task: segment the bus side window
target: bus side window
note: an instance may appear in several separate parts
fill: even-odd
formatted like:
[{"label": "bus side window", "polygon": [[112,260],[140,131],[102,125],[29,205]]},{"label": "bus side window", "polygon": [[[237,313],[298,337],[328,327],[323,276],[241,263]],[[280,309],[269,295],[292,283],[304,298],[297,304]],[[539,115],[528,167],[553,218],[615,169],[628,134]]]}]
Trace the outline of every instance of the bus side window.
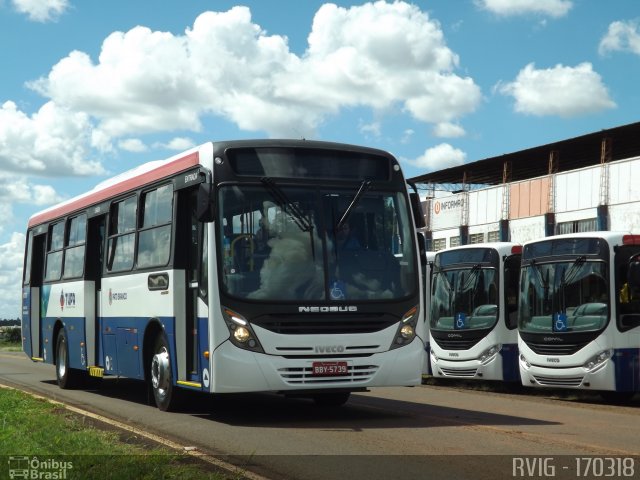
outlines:
[{"label": "bus side window", "polygon": [[133,196],[112,205],[109,232],[107,269],[110,271],[120,271],[129,270],[133,267],[134,251],[134,244],[137,204],[136,197]]},{"label": "bus side window", "polygon": [[45,277],[45,281],[54,281],[60,279],[62,271],[63,248],[64,242],[64,221],[61,221],[50,227],[49,234],[49,246],[46,258]]},{"label": "bus side window", "polygon": [[85,214],[70,219],[65,251],[63,277],[64,279],[79,277],[83,275],[85,248],[87,219]]}]

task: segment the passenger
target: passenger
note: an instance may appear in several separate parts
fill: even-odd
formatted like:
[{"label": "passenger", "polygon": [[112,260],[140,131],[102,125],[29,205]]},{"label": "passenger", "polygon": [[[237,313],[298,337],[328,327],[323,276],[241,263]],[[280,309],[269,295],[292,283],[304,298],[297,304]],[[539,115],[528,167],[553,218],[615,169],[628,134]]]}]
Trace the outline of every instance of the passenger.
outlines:
[{"label": "passenger", "polygon": [[348,222],[345,222],[336,233],[336,239],[338,248],[342,250],[357,250],[361,249],[361,245],[357,238],[355,230],[351,229],[351,228]]}]

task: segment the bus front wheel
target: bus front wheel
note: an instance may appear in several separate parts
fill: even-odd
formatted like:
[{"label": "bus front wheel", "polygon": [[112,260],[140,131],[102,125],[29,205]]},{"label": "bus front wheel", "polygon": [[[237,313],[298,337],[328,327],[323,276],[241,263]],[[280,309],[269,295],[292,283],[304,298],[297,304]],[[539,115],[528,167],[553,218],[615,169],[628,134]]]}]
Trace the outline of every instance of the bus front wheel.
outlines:
[{"label": "bus front wheel", "polygon": [[67,336],[65,330],[61,329],[57,337],[56,344],[56,378],[59,387],[63,389],[70,389],[76,387],[81,381],[84,372],[69,367],[69,350]]},{"label": "bus front wheel", "polygon": [[173,383],[168,343],[166,339],[165,335],[160,335],[156,340],[150,365],[150,373],[151,385],[156,405],[160,410],[165,411],[175,410],[178,404],[178,392]]}]

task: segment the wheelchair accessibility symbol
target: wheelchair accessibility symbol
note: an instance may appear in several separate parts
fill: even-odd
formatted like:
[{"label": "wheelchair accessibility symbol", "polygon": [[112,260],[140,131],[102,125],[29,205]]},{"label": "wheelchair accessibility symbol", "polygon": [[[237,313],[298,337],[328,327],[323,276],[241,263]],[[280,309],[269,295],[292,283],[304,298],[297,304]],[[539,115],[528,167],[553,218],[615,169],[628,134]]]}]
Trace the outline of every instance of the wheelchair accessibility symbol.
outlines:
[{"label": "wheelchair accessibility symbol", "polygon": [[462,329],[466,328],[466,315],[463,313],[457,313],[455,319],[455,329]]},{"label": "wheelchair accessibility symbol", "polygon": [[567,330],[567,315],[563,313],[559,313],[554,315],[553,324],[553,331],[558,332],[568,331]]}]

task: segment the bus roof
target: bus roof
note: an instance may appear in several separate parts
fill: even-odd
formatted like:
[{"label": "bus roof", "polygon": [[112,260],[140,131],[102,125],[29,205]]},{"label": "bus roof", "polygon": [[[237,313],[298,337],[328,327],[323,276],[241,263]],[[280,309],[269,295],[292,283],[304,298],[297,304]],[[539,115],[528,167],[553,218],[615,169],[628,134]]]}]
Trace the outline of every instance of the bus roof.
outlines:
[{"label": "bus roof", "polygon": [[39,225],[99,203],[117,195],[127,192],[161,179],[166,178],[195,166],[199,165],[199,146],[165,160],[159,160],[148,162],[100,183],[91,190],[87,192],[34,214],[29,220],[28,224],[29,228]]}]

